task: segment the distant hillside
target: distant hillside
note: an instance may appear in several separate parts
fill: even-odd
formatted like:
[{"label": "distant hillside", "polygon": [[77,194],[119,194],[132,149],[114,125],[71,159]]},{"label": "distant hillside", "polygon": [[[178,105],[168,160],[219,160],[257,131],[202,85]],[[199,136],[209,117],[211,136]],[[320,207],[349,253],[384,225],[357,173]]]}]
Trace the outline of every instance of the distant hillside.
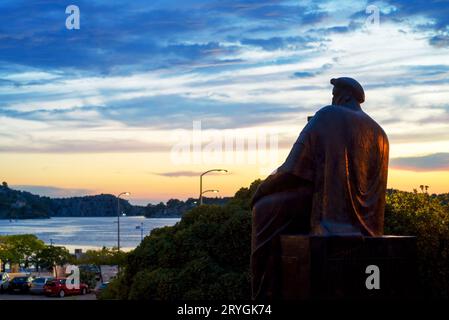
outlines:
[{"label": "distant hillside", "polygon": [[[166,204],[162,203],[162,202],[156,205],[150,204],[147,205],[144,210],[144,215],[149,218],[180,217],[187,211],[192,209],[198,205],[198,199],[190,198],[185,201],[180,200],[176,199],[172,199],[168,200]],[[203,204],[210,204],[223,205],[227,203],[231,198],[227,197],[223,198],[209,198],[203,197]]]},{"label": "distant hillside", "polygon": [[[4,182],[0,187],[0,219],[26,219],[39,218],[62,217],[91,217],[95,216],[100,217],[113,216],[117,216],[117,198],[112,195],[105,194],[90,196],[66,198],[58,198],[54,199],[37,195],[23,191],[14,190],[8,187]],[[144,207],[131,205],[127,200],[120,199],[120,210],[128,215],[144,215]]]},{"label": "distant hillside", "polygon": [[[25,219],[59,217],[108,217],[117,215],[117,199],[114,195],[106,194],[79,197],[63,198],[51,198],[9,188],[7,184],[3,183],[0,187],[0,219]],[[198,199],[190,198],[185,201],[174,199],[170,199],[167,203],[149,204],[145,207],[132,205],[125,199],[120,199],[120,208],[123,213],[130,216],[143,215],[148,218],[169,218],[180,217],[187,211],[192,209],[198,205]],[[232,199],[231,197],[219,198],[209,198],[203,197],[203,204],[209,204],[224,205]],[[449,193],[444,194],[433,194],[428,196],[438,199],[443,206],[449,207]],[[401,191],[393,189],[388,189],[386,193],[390,194]]]},{"label": "distant hillside", "polygon": [[[57,198],[51,200],[52,206],[51,205],[52,216],[67,217],[77,217],[108,216],[117,216],[117,199],[115,196],[108,194],[102,194],[100,195],[65,198]],[[131,205],[127,200],[120,199],[120,211],[129,216],[143,215],[144,211],[144,207]]]},{"label": "distant hillside", "polygon": [[[62,198],[51,198],[9,188],[7,184],[3,183],[0,187],[0,219],[25,219],[59,217],[105,217],[117,215],[117,199],[115,196],[108,194],[78,197]],[[165,204],[161,202],[157,205],[149,204],[145,207],[131,205],[126,199],[120,199],[120,208],[122,212],[129,216],[143,215],[149,218],[169,218],[180,217],[187,211],[198,205],[198,199],[189,198],[188,200],[184,201],[176,199],[171,199]],[[203,204],[210,204],[225,205],[231,198],[203,198]]]},{"label": "distant hillside", "polygon": [[42,197],[26,192],[9,189],[7,185],[8,184],[4,183],[0,187],[0,219],[16,219],[39,218],[48,218],[52,212],[52,200],[47,197]]}]

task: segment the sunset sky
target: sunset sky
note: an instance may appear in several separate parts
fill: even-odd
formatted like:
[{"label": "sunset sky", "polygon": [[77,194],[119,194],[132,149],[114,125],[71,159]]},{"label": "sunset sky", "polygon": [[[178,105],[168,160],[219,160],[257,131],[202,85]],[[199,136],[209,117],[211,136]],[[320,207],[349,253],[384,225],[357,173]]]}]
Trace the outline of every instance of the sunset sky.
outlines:
[{"label": "sunset sky", "polygon": [[[230,196],[257,178],[263,178],[282,163],[309,116],[331,101],[331,78],[345,76],[356,78],[365,88],[366,101],[361,107],[383,127],[390,140],[389,187],[410,190],[426,183],[430,192],[449,192],[449,6],[448,1],[226,1],[165,0],[161,1],[121,1],[103,0],[39,1],[1,0],[0,8],[0,179],[15,188],[56,197],[130,191],[129,202],[139,204],[199,196],[199,173],[211,168],[226,168],[230,173],[209,175],[204,178],[204,189],[220,189],[219,196]],[[67,30],[65,8],[72,3],[80,8],[80,29]],[[371,24],[370,15],[369,4],[379,10],[380,22],[378,26]],[[225,149],[226,141],[244,141],[242,150]],[[265,151],[259,147],[266,141],[269,148]]]}]

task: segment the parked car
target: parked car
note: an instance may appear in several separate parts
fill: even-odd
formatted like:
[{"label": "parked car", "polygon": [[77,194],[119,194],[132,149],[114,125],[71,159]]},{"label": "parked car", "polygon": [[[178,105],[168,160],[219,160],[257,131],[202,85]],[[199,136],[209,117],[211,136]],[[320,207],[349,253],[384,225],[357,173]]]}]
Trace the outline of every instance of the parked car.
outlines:
[{"label": "parked car", "polygon": [[47,282],[52,280],[55,278],[50,276],[49,276],[45,276],[43,277],[39,277],[33,280],[30,288],[30,292],[34,294],[43,294],[44,292],[44,287]]},{"label": "parked car", "polygon": [[83,295],[87,293],[88,291],[88,286],[81,282],[78,289],[74,288],[69,288],[66,284],[66,279],[64,278],[59,278],[48,281],[44,286],[44,291],[45,295],[50,296],[58,296],[62,298],[67,295],[79,295],[79,294]]},{"label": "parked car", "polygon": [[99,299],[101,295],[102,292],[108,287],[109,283],[110,282],[104,282],[106,283],[102,283],[94,290],[96,298]]},{"label": "parked car", "polygon": [[25,292],[29,292],[33,278],[30,276],[17,276],[19,277],[14,277],[10,282],[9,284],[8,291],[13,292],[18,291],[23,293]]},{"label": "parked car", "polygon": [[1,272],[0,275],[0,292],[2,293],[8,290],[9,285],[10,281],[10,277],[8,273],[6,272]]}]

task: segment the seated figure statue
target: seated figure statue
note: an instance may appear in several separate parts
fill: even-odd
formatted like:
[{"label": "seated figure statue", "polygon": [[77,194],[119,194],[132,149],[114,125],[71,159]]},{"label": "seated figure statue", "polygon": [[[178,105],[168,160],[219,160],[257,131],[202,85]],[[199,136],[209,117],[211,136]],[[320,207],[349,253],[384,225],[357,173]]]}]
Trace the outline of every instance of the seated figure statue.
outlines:
[{"label": "seated figure statue", "polygon": [[298,233],[318,235],[355,235],[378,236],[383,234],[384,206],[388,167],[389,144],[386,134],[378,124],[362,110],[360,104],[365,101],[364,89],[355,79],[343,77],[330,80],[334,86],[332,104],[321,108],[309,121],[294,144],[285,162],[259,186],[252,200],[252,213],[253,217],[251,265],[252,279],[252,299],[270,299],[278,297],[279,282],[277,278],[279,262],[274,258],[279,251],[279,234],[284,233]]}]

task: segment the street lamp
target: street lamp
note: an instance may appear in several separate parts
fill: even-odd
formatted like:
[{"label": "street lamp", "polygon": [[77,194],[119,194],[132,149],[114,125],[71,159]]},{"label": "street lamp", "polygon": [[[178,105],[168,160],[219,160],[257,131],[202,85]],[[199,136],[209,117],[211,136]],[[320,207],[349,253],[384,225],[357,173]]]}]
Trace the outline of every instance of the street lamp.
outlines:
[{"label": "street lamp", "polygon": [[218,190],[210,189],[212,190],[207,190],[202,192],[202,195],[208,192],[218,193],[220,191]]},{"label": "street lamp", "polygon": [[203,191],[202,194],[209,192],[218,193],[219,191],[220,190],[211,189],[209,190]]},{"label": "street lamp", "polygon": [[228,170],[224,169],[213,169],[206,171],[201,174],[200,177],[200,192],[199,201],[201,206],[203,204],[202,197],[203,192],[202,189],[202,180],[203,176],[211,172],[228,172]]},{"label": "street lamp", "polygon": [[120,196],[124,195],[128,196],[131,194],[128,192],[121,192],[117,197],[117,250],[120,251]]}]

